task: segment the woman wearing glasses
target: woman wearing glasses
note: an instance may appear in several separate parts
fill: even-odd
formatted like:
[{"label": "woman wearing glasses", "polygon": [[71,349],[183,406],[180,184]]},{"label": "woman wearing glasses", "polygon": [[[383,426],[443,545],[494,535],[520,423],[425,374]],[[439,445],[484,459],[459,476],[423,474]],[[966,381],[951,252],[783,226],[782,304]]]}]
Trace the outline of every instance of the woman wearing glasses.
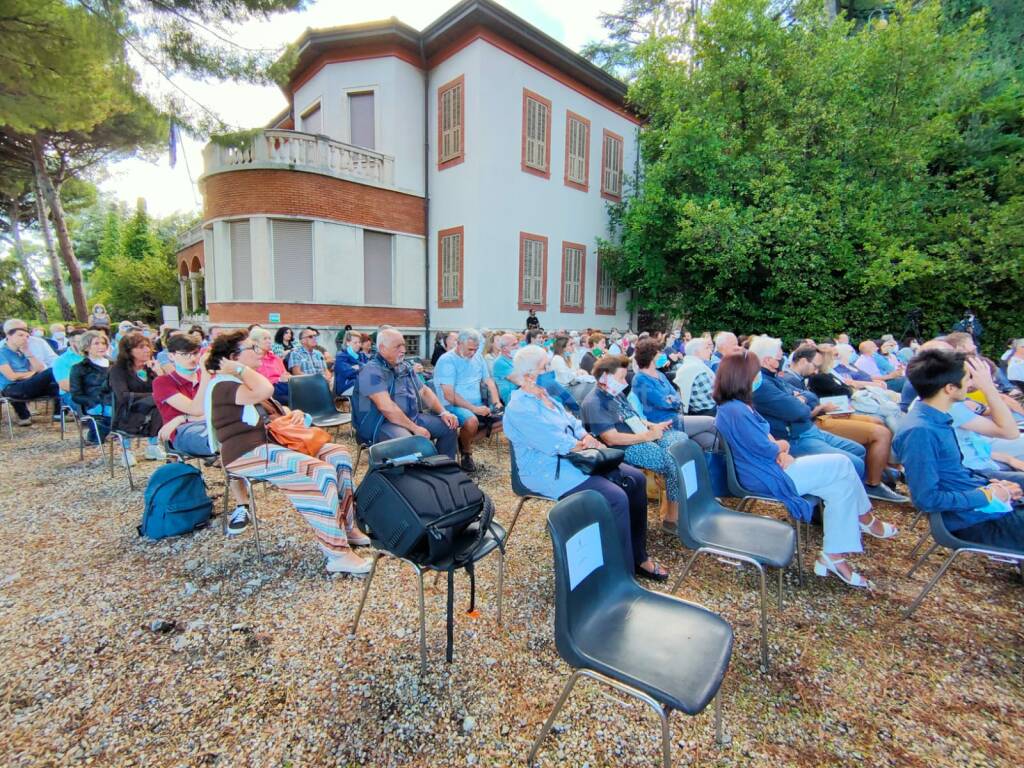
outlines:
[{"label": "woman wearing glasses", "polygon": [[[256,369],[260,363],[260,352],[244,330],[218,336],[212,343],[204,367],[204,375],[217,374],[210,385],[210,426],[220,445],[221,458],[228,471],[253,479],[265,479],[284,492],[292,504],[309,524],[327,560],[327,572],[361,574],[369,571],[370,563],[354,553],[350,547],[368,545],[371,540],[354,525],[352,466],[348,451],[340,445],[327,442],[314,457],[288,449],[276,443],[264,425],[272,404],[265,403],[273,396],[274,386]],[[300,411],[283,409],[297,426],[305,424],[305,415]]]}]

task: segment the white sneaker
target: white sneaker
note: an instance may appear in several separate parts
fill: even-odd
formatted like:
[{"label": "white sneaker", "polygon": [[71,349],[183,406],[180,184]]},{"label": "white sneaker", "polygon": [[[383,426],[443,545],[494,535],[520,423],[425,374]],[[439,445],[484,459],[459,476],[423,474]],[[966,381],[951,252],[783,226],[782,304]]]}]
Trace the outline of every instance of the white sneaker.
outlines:
[{"label": "white sneaker", "polygon": [[371,568],[371,562],[359,557],[352,552],[339,556],[327,556],[326,570],[330,573],[367,574]]},{"label": "white sneaker", "polygon": [[157,443],[147,443],[145,449],[144,456],[147,461],[163,461],[167,458],[166,453],[161,445]]},{"label": "white sneaker", "polygon": [[137,465],[137,459],[132,451],[127,451],[127,453],[123,453],[122,458],[122,464],[126,466],[133,467]]}]

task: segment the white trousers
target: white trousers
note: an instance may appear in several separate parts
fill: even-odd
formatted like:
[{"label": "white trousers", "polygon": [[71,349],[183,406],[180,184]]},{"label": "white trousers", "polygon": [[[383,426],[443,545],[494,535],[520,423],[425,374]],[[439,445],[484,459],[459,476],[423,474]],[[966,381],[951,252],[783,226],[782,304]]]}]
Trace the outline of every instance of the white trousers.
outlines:
[{"label": "white trousers", "polygon": [[830,554],[845,553],[858,553],[863,551],[858,518],[872,508],[853,464],[847,456],[838,454],[817,454],[797,458],[786,471],[800,495],[810,494],[820,497],[824,503],[823,523],[824,529],[823,551]]}]

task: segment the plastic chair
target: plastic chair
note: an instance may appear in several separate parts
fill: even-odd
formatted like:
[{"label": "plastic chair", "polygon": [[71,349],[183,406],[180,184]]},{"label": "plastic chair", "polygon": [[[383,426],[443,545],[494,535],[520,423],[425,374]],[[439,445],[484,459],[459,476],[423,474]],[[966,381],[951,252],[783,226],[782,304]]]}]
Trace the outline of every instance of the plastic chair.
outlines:
[{"label": "plastic chair", "polygon": [[[14,435],[12,414],[13,410],[13,403],[23,403],[27,405],[36,402],[48,402],[54,398],[49,396],[25,399],[10,397],[0,395],[0,411],[6,412],[6,421],[9,438],[13,439]],[[47,413],[49,412],[47,407]]]},{"label": "plastic chair", "polygon": [[[773,497],[757,493],[745,488],[738,479],[733,456],[727,440],[719,432],[719,439],[726,466],[727,483],[730,496],[741,499],[737,510],[743,512],[750,501],[759,501],[782,504],[780,500]],[[803,587],[802,554],[802,547],[803,537],[801,527],[801,521],[793,519],[797,540],[796,551],[798,583]],[[821,503],[820,498],[809,494],[802,497],[817,508]]]},{"label": "plastic chair", "polygon": [[293,409],[300,410],[312,417],[314,426],[337,430],[340,426],[352,423],[352,414],[338,411],[334,402],[334,396],[325,378],[319,374],[289,377],[290,402]]},{"label": "plastic chair", "polygon": [[684,545],[694,552],[685,565],[669,593],[675,594],[699,555],[705,553],[721,558],[750,564],[758,570],[761,602],[761,664],[768,671],[767,601],[765,566],[778,568],[778,605],[781,610],[783,591],[783,570],[792,563],[795,552],[795,534],[793,528],[781,521],[733,510],[721,505],[713,495],[710,476],[703,450],[694,441],[686,440],[672,445],[668,450],[679,468],[680,486],[684,491],[679,500],[678,535]]},{"label": "plastic chair", "polygon": [[1012,560],[1017,563],[1019,573],[1024,581],[1024,551],[982,545],[959,538],[947,529],[941,512],[929,513],[930,531],[934,543],[914,564],[906,574],[909,578],[937,548],[944,547],[952,550],[949,556],[904,613],[904,618],[909,618],[960,553],[978,554]]},{"label": "plastic chair", "polygon": [[[386,551],[383,542],[372,542],[377,549],[372,556],[372,564],[352,626],[352,636],[357,633],[359,623],[380,558],[389,556],[408,564],[415,570],[418,578],[418,596],[420,637],[420,662],[421,674],[426,674],[427,666],[424,579],[424,572],[431,571],[438,573],[446,572],[454,561],[470,554],[468,548],[473,547],[471,561],[476,563],[493,552],[497,553],[498,560],[497,607],[497,623],[501,627],[504,568],[504,544],[507,539],[506,531],[496,522],[492,521],[490,529],[477,544],[477,531],[467,531],[463,533],[464,540],[451,559],[438,563],[427,565],[419,564]],[[371,468],[382,465],[386,460],[416,454],[424,457],[436,455],[436,448],[430,440],[421,436],[414,435],[385,441],[374,445],[369,449],[369,464]]]},{"label": "plastic chair", "polygon": [[595,490],[571,495],[556,504],[548,514],[548,528],[553,542],[555,589],[555,640],[558,653],[574,670],[531,749],[527,761],[530,765],[578,679],[585,676],[646,703],[658,714],[661,722],[663,766],[671,767],[671,742],[667,717],[673,709],[692,716],[702,712],[714,699],[717,740],[723,742],[719,690],[731,657],[733,633],[728,623],[703,607],[639,586],[625,563],[608,504]]},{"label": "plastic chair", "polygon": [[556,501],[556,499],[539,494],[532,491],[525,486],[520,478],[517,465],[514,445],[510,445],[511,473],[511,486],[514,493],[519,497],[519,501],[509,524],[505,541],[507,545],[519,516],[525,504],[529,500]]}]

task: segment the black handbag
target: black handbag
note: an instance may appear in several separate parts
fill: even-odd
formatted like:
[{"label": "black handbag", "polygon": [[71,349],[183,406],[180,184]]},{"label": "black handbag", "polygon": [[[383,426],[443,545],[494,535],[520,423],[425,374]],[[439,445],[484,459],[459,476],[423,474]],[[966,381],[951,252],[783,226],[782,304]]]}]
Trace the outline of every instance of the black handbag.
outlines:
[{"label": "black handbag", "polygon": [[604,475],[618,468],[625,458],[625,454],[623,450],[615,448],[603,447],[605,448],[589,448],[558,456],[558,464],[556,468],[556,479],[560,476],[560,460],[564,459],[585,474],[590,475]]}]

